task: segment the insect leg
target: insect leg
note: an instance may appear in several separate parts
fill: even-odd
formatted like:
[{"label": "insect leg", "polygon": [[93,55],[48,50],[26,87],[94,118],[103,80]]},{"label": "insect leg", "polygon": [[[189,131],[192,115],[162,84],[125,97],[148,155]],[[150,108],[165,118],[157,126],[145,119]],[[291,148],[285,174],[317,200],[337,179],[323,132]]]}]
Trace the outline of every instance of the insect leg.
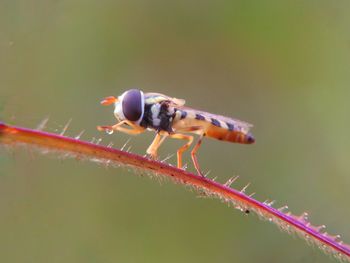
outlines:
[{"label": "insect leg", "polygon": [[126,121],[122,121],[114,125],[110,126],[97,126],[97,129],[100,131],[113,130],[117,130],[119,126],[124,125],[122,124],[126,124]]},{"label": "insect leg", "polygon": [[193,136],[181,134],[172,134],[168,136],[175,139],[181,139],[189,141],[184,145],[178,149],[177,154],[177,167],[181,169],[182,169],[183,165],[182,164],[182,156],[183,152],[187,150],[189,148],[193,141]]},{"label": "insect leg", "polygon": [[153,141],[149,147],[148,148],[146,152],[147,154],[152,155],[150,156],[154,159],[157,159],[157,153],[158,149],[165,139],[166,139],[167,135],[164,134],[162,138],[162,135],[159,133],[157,133]]},{"label": "insect leg", "polygon": [[121,132],[132,135],[136,135],[144,132],[145,130],[145,129],[137,127],[137,126],[131,128],[133,129],[130,129],[118,126],[115,130],[121,131]]},{"label": "insect leg", "polygon": [[[112,126],[97,126],[98,131],[115,130],[120,131],[131,135],[135,135],[144,132],[145,129],[136,125],[131,122],[124,120]],[[131,129],[123,127],[120,127],[125,124],[130,125]]]},{"label": "insect leg", "polygon": [[194,164],[196,171],[197,169],[198,174],[203,176],[200,170],[196,154],[198,150],[201,145],[203,137],[203,133],[199,138],[196,144],[192,150],[191,153],[192,160]]}]

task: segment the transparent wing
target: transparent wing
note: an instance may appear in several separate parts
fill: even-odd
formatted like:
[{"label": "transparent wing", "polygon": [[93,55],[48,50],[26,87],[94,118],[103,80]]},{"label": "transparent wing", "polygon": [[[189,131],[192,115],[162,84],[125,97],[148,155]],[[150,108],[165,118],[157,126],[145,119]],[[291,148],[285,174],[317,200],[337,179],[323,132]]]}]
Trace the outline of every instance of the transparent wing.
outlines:
[{"label": "transparent wing", "polygon": [[145,93],[145,98],[147,102],[152,103],[158,103],[162,101],[170,101],[173,105],[178,106],[182,106],[185,104],[185,100],[183,99],[181,99],[170,97],[166,95],[158,93]]},{"label": "transparent wing", "polygon": [[183,106],[178,109],[182,109],[188,112],[192,112],[195,114],[199,114],[205,117],[210,118],[216,119],[234,125],[234,127],[239,127],[241,131],[242,130],[243,130],[247,132],[253,127],[253,125],[247,122],[246,122],[236,119],[224,116],[211,113],[195,109],[188,107]]}]

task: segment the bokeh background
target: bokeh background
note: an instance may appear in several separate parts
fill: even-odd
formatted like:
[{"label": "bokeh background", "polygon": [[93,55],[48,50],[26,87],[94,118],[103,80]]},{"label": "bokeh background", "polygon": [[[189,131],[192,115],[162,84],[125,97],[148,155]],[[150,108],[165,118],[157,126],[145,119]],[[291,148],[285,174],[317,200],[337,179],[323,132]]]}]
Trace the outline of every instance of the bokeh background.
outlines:
[{"label": "bokeh background", "polygon": [[[122,134],[105,135],[96,131],[96,125],[114,123],[112,108],[99,106],[99,100],[105,96],[118,95],[127,89],[136,87],[185,99],[193,107],[238,118],[253,123],[257,144],[248,146],[206,140],[198,156],[203,169],[223,182],[233,175],[241,176],[235,187],[241,187],[251,181],[251,189],[259,200],[276,199],[278,207],[287,204],[295,214],[309,211],[312,223],[326,224],[330,233],[340,233],[345,241],[350,242],[350,213],[349,198],[350,176],[349,154],[350,68],[350,5],[347,1],[153,1],[1,0],[0,5],[0,119],[9,123],[34,128],[48,116],[47,131],[60,132],[69,119],[73,119],[66,135],[73,136],[85,129],[82,139],[102,138],[103,145],[112,141],[119,148],[130,137]],[[1,150],[0,160],[0,262],[296,262],[330,262],[329,258],[300,240],[279,231],[274,225],[260,221],[253,215],[246,216],[216,200],[197,198],[196,194],[177,185],[148,179],[120,169],[106,169],[93,163],[51,158],[25,150],[9,152]],[[143,154],[155,134],[147,133],[131,139],[132,152]],[[175,153],[181,142],[168,140],[162,147],[161,156]]]}]

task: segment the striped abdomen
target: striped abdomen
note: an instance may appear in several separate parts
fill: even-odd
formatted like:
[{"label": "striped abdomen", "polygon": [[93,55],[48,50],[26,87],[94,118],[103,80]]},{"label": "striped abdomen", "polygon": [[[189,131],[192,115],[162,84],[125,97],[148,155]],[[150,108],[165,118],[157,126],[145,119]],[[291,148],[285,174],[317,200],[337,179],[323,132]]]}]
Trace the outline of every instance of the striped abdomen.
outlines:
[{"label": "striped abdomen", "polygon": [[189,130],[193,127],[201,127],[205,135],[205,136],[225,141],[237,143],[248,144],[254,143],[255,141],[254,137],[248,132],[250,125],[239,121],[238,121],[221,116],[203,112],[192,110],[187,110],[179,109],[176,113],[176,117],[174,120],[173,127],[175,130],[182,131]]},{"label": "striped abdomen", "polygon": [[233,131],[228,130],[214,126],[215,127],[210,126],[206,131],[206,136],[220,140],[238,143],[245,144],[251,144],[255,142],[254,138],[250,133],[246,133],[241,131],[237,131],[233,130]]}]

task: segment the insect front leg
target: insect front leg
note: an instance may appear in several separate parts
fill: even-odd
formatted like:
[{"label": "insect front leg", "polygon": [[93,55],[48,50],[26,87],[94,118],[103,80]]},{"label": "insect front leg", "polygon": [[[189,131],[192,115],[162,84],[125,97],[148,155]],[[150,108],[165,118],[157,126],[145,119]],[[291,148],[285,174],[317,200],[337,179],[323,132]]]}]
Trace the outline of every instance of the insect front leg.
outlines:
[{"label": "insect front leg", "polygon": [[100,131],[110,131],[117,130],[118,127],[126,123],[125,121],[122,121],[114,125],[110,126],[97,126],[97,129]]},{"label": "insect front leg", "polygon": [[[124,120],[112,126],[97,126],[97,129],[100,131],[111,131],[115,130],[116,131],[120,131],[127,134],[134,135],[139,134],[145,131],[146,130],[142,127],[136,125],[129,121],[125,120]],[[123,127],[121,126],[125,124],[131,127],[131,129]]]}]

